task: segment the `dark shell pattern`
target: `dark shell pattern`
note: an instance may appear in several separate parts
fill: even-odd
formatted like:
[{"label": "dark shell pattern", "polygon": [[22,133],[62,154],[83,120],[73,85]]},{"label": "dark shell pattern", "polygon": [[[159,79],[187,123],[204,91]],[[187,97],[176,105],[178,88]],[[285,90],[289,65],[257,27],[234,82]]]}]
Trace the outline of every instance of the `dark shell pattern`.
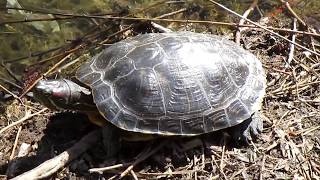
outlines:
[{"label": "dark shell pattern", "polygon": [[260,109],[266,86],[265,74],[260,62],[254,55],[228,40],[214,35],[185,32],[176,32],[174,33],[155,33],[139,35],[114,44],[96,56],[89,62],[81,66],[77,73],[78,79],[91,87],[95,102],[100,113],[109,121],[121,129],[137,132],[166,135],[195,135],[214,131],[236,125],[249,118],[252,114]]}]

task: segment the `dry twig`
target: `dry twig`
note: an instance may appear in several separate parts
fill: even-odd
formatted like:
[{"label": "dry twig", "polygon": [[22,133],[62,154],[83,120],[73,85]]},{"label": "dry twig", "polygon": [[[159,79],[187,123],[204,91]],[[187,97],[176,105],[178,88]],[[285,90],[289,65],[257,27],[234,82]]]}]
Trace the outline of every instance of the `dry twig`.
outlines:
[{"label": "dry twig", "polygon": [[168,141],[162,141],[160,144],[149,152],[144,155],[140,155],[142,156],[139,158],[131,165],[124,171],[120,174],[119,179],[123,178],[125,176],[138,164],[148,158],[152,155],[154,154],[162,148],[167,142]]},{"label": "dry twig", "polygon": [[11,97],[13,97],[21,102],[23,101],[16,95],[12,92],[10,91],[0,84],[0,89],[2,89],[11,95],[13,96]]},{"label": "dry twig", "polygon": [[34,116],[38,115],[47,110],[49,109],[47,108],[43,108],[43,109],[35,113],[31,114],[30,111],[27,111],[24,117],[17,121],[16,121],[5,127],[0,130],[0,134],[1,134],[7,130],[17,125],[18,125],[31,118]]},{"label": "dry twig", "polygon": [[[254,9],[258,2],[258,0],[253,0],[253,1],[249,8],[244,12],[243,17],[247,18],[247,17],[250,13],[253,9],[254,11]],[[245,30],[244,29],[244,27],[239,27],[237,31],[236,30],[235,38],[235,42],[238,44],[240,44],[241,35],[241,31]],[[245,19],[242,18],[239,22],[239,26],[243,25],[245,23]]]},{"label": "dry twig", "polygon": [[298,19],[298,20],[303,26],[307,26],[305,22],[297,15],[291,7],[288,1],[283,0],[279,0],[283,3],[284,3],[287,8],[292,15],[297,19]]},{"label": "dry twig", "polygon": [[14,146],[13,146],[11,154],[9,160],[12,160],[14,158],[15,152],[18,142],[19,138],[22,128],[22,126],[20,126],[16,135],[15,141],[14,142]]},{"label": "dry twig", "polygon": [[[292,45],[291,43],[290,48],[288,59],[286,66],[288,68],[290,65],[293,58],[294,54],[295,45],[293,43]],[[295,17],[293,20],[293,30],[297,30],[297,20]],[[294,33],[292,36],[292,41],[295,42],[296,36]]]},{"label": "dry twig", "polygon": [[[48,75],[50,73],[56,69],[56,68],[67,60],[72,55],[71,52],[67,52],[70,54],[64,53],[67,54],[64,58],[63,58],[52,67],[40,77],[33,82],[20,96],[21,97],[22,97],[32,89],[43,77],[44,76]],[[78,50],[80,47],[73,49],[72,52]],[[61,56],[60,54],[59,56]]]},{"label": "dry twig", "polygon": [[99,168],[93,168],[89,169],[89,172],[92,173],[96,172],[101,174],[106,171],[119,168],[127,167],[133,163],[125,163],[123,164],[118,164],[110,166]]}]

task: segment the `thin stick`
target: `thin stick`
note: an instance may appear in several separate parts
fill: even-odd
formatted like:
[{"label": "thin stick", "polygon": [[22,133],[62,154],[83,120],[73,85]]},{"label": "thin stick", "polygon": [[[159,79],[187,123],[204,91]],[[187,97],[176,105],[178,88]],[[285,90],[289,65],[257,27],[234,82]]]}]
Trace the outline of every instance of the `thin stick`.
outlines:
[{"label": "thin stick", "polygon": [[219,170],[221,174],[222,174],[224,179],[227,180],[227,178],[224,172],[223,172],[218,164],[215,159],[214,155],[212,155],[211,158],[214,163]]},{"label": "thin stick", "polygon": [[[287,69],[290,65],[293,58],[294,54],[295,45],[293,44],[290,45],[290,50],[287,63],[286,66]],[[293,30],[296,30],[297,29],[296,24],[297,24],[297,20],[295,17],[293,20]],[[296,34],[293,34],[292,37],[292,41],[295,42],[296,36]]]},{"label": "thin stick", "polygon": [[12,82],[6,78],[4,78],[0,77],[0,81],[4,81],[3,82],[13,86],[16,88],[20,89],[21,91],[22,87],[17,84],[16,84],[13,82]]},{"label": "thin stick", "polygon": [[19,138],[22,128],[22,126],[20,126],[16,135],[15,142],[14,140],[14,145],[10,156],[9,159],[10,160],[12,160],[14,158],[15,152],[18,142]]},{"label": "thin stick", "polygon": [[[256,6],[258,2],[258,0],[254,0],[248,9],[244,12],[243,17],[247,17],[250,13]],[[235,42],[238,44],[240,44],[241,35],[241,31],[245,30],[244,29],[244,27],[242,27],[238,28],[238,29],[235,36]],[[245,21],[246,20],[242,18],[239,22],[239,25],[243,25]]]},{"label": "thin stick", "polygon": [[202,166],[202,171],[205,167],[205,153],[204,150],[205,148],[202,143],[201,152]]},{"label": "thin stick", "polygon": [[132,164],[133,163],[124,163],[122,164],[118,164],[110,166],[99,168],[93,168],[89,169],[89,172],[91,173],[95,172],[100,173],[102,174],[105,170],[106,171],[119,168],[126,167]]},{"label": "thin stick", "polygon": [[20,83],[21,86],[22,83],[10,69],[6,66],[2,60],[1,61],[1,65],[7,72],[16,82]]},{"label": "thin stick", "polygon": [[302,133],[302,135],[306,135],[318,129],[320,129],[320,125],[318,126],[303,130],[303,132],[299,132],[299,134]]},{"label": "thin stick", "polygon": [[287,8],[293,16],[297,19],[298,19],[298,21],[302,24],[304,25],[302,26],[307,26],[305,22],[294,12],[290,5],[288,1],[280,0],[283,4],[284,3]]},{"label": "thin stick", "polygon": [[139,158],[131,165],[124,171],[120,174],[119,179],[121,179],[129,173],[134,167],[135,166],[149,157],[154,154],[164,146],[167,142],[168,141],[164,141],[161,143],[156,147],[148,153],[146,155],[142,156]]},{"label": "thin stick", "polygon": [[198,170],[197,165],[197,159],[195,153],[193,156],[193,162],[194,176],[194,180],[197,180],[198,179],[197,170]]},{"label": "thin stick", "polygon": [[138,180],[138,178],[134,171],[132,170],[130,170],[131,175],[133,176],[134,180]]},{"label": "thin stick", "polygon": [[188,10],[185,8],[181,8],[183,9],[180,9],[176,11],[165,14],[162,15],[157,17],[158,18],[162,18],[171,16],[184,12]]},{"label": "thin stick", "polygon": [[174,32],[172,30],[164,27],[159,24],[155,23],[156,22],[151,22],[151,24],[154,28],[163,33],[165,33]]},{"label": "thin stick", "polygon": [[222,154],[221,155],[220,168],[223,173],[224,163],[224,158],[225,152],[225,148],[226,144],[224,139],[223,141],[224,143],[222,147],[222,153],[221,151]]},{"label": "thin stick", "polygon": [[138,175],[148,176],[152,176],[167,175],[165,176],[176,175],[190,174],[194,173],[195,170],[183,170],[181,171],[165,172],[158,173],[154,172],[150,173],[138,173]]},{"label": "thin stick", "polygon": [[47,110],[49,108],[43,108],[43,109],[35,113],[31,114],[30,115],[30,111],[27,111],[24,117],[19,120],[12,123],[5,127],[0,130],[0,134],[1,134],[7,130],[17,125],[18,125],[31,118],[34,116],[38,115]]},{"label": "thin stick", "polygon": [[35,22],[48,21],[52,21],[65,20],[78,18],[80,17],[57,17],[51,18],[53,17],[50,17],[46,18],[34,18],[26,19],[28,18],[20,20],[6,21],[0,23],[0,26],[7,24],[25,23],[28,22]]},{"label": "thin stick", "polygon": [[[42,76],[36,80],[19,96],[22,97],[32,89],[43,77],[44,76],[45,76],[52,72],[53,71],[61,64],[67,60],[72,54],[69,54],[67,55],[58,62],[46,72],[43,75],[43,76]],[[76,50],[80,48],[80,47],[76,48],[73,50]]]},{"label": "thin stick", "polygon": [[259,24],[254,22],[231,10],[219,3],[213,0],[207,0],[210,2],[224,9],[229,12],[242,18],[254,25],[263,29],[268,32],[293,44],[301,48],[318,56],[320,56],[320,54],[299,44],[290,40],[287,38],[266,28],[267,27],[264,27]]},{"label": "thin stick", "polygon": [[265,166],[266,155],[263,155],[263,157],[260,170],[260,174],[259,179],[262,180],[263,180],[263,177]]},{"label": "thin stick", "polygon": [[2,89],[11,95],[16,99],[20,101],[21,102],[23,101],[16,95],[10,91],[0,84],[0,89]]}]

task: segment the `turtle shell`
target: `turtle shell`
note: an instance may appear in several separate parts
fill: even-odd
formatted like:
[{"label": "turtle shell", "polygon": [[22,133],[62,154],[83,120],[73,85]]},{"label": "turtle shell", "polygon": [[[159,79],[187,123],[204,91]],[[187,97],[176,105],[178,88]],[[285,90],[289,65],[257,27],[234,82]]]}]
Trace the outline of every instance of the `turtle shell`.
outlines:
[{"label": "turtle shell", "polygon": [[254,55],[228,40],[214,35],[185,32],[176,32],[172,33],[155,33],[139,35],[119,42],[112,45],[81,66],[77,72],[77,79],[91,87],[96,106],[105,119],[120,128],[129,131],[145,133],[168,135],[195,135],[214,131],[236,125],[249,118],[252,114],[260,109],[266,86],[265,74],[261,63]]}]

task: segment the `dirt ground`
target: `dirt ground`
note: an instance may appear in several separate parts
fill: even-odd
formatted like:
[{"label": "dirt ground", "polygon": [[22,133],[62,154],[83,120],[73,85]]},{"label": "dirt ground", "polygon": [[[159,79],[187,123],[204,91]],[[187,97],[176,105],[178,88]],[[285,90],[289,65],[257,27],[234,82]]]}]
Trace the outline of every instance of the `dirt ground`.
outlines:
[{"label": "dirt ground", "polygon": [[[218,132],[198,137],[188,138],[157,139],[153,141],[130,143],[124,142],[119,156],[107,161],[104,157],[105,151],[101,141],[66,166],[49,179],[94,179],[113,178],[123,172],[127,166],[133,163],[142,151],[155,149],[160,144],[165,142],[164,146],[144,161],[134,166],[133,170],[125,177],[129,179],[264,179],[320,179],[320,84],[319,79],[320,68],[319,57],[307,51],[296,48],[293,60],[288,64],[288,55],[291,48],[288,42],[278,37],[271,35],[263,30],[248,29],[242,32],[241,41],[242,45],[257,56],[263,63],[267,76],[267,93],[263,101],[261,113],[263,113],[264,129],[258,140],[246,146],[237,146],[224,131]],[[0,174],[3,179],[10,178],[32,169],[46,160],[54,157],[74,145],[84,136],[90,132],[100,128],[88,122],[86,115],[68,112],[59,113],[47,110],[42,113],[34,116],[20,124],[0,133]],[[25,116],[27,111],[35,113],[44,108],[30,99],[24,99],[25,106],[12,98],[1,103],[0,130]],[[95,173],[88,173],[90,168],[110,166],[116,164],[121,164],[125,167],[113,168],[103,174]],[[296,38],[305,45],[319,42],[319,37],[306,36],[299,34]],[[24,157],[16,157],[23,143],[31,146]],[[291,34],[285,34],[286,37],[291,38]],[[13,157],[9,158],[13,152]]]}]

